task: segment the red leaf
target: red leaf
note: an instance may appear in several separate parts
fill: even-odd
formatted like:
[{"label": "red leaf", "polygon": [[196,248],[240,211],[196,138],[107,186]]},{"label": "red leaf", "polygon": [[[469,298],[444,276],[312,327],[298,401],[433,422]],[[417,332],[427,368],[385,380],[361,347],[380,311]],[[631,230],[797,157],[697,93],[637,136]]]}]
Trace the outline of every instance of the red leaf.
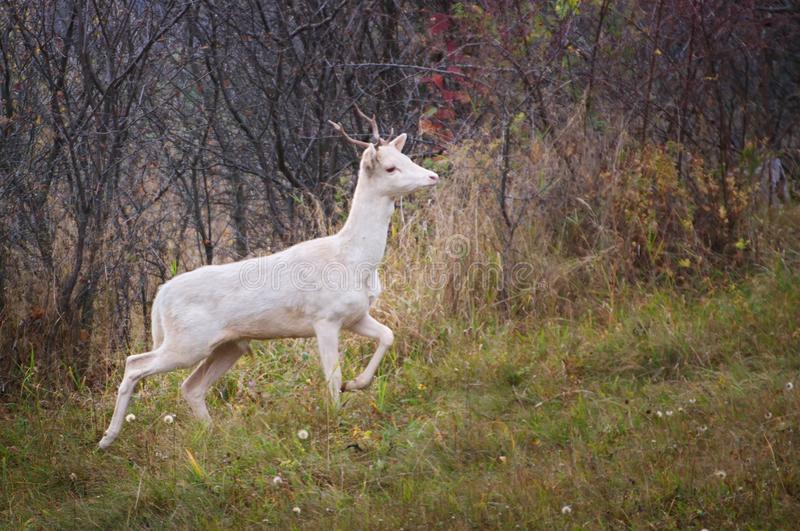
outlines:
[{"label": "red leaf", "polygon": [[419,80],[423,83],[431,83],[435,85],[439,90],[444,90],[444,77],[440,74],[434,74],[429,77],[424,77]]},{"label": "red leaf", "polygon": [[[455,113],[452,109],[446,108],[440,108],[433,116],[438,120],[442,120],[442,121],[454,119],[455,117]],[[446,91],[449,92],[451,91]]]},{"label": "red leaf", "polygon": [[447,31],[449,28],[449,16],[444,13],[434,13],[430,18],[431,25],[429,30],[432,35],[437,35]]},{"label": "red leaf", "polygon": [[455,91],[447,90],[442,90],[441,93],[444,100],[449,103],[452,103],[455,98]]}]

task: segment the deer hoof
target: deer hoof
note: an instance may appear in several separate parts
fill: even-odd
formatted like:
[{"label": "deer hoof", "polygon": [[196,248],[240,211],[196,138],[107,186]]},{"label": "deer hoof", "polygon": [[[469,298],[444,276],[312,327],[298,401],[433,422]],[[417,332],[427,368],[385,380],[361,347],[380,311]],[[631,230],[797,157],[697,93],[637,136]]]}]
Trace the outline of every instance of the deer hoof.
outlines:
[{"label": "deer hoof", "polygon": [[342,386],[342,391],[352,391],[356,390],[361,389],[361,387],[358,383],[357,380],[346,381]]},{"label": "deer hoof", "polygon": [[112,443],[115,439],[116,437],[115,435],[109,436],[108,434],[104,434],[104,437],[99,441],[98,446],[101,450],[104,450],[108,448]]}]

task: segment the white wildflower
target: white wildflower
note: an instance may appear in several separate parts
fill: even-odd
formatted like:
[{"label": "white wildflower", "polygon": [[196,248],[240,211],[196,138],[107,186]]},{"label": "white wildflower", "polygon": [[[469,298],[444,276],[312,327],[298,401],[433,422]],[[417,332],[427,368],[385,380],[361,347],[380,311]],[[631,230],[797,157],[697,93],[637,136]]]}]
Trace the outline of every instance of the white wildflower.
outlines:
[{"label": "white wildflower", "polygon": [[696,403],[696,399],[695,398],[691,398],[687,401],[691,404],[695,404]]},{"label": "white wildflower", "polygon": [[565,515],[573,513],[572,512],[572,507],[569,505],[564,505],[561,509],[561,513]]},{"label": "white wildflower", "polygon": [[168,414],[163,417],[163,421],[167,424],[172,424],[174,421],[174,415],[170,414]]},{"label": "white wildflower", "polygon": [[136,421],[136,417],[134,414],[130,413],[125,417],[125,421],[129,423],[134,421],[135,419]]},{"label": "white wildflower", "polygon": [[283,483],[283,479],[278,475],[277,475],[272,479],[272,483],[274,486],[278,486],[282,484]]},{"label": "white wildflower", "polygon": [[656,414],[659,418],[663,417],[663,412],[659,410],[656,413]]},{"label": "white wildflower", "polygon": [[69,479],[74,482],[75,481],[77,481],[77,474],[73,472],[69,474]]},{"label": "white wildflower", "polygon": [[678,410],[678,412],[682,412],[680,413],[684,412],[684,408],[683,407],[679,407]]},{"label": "white wildflower", "polygon": [[302,429],[297,432],[297,437],[302,440],[306,440],[309,436],[309,432],[304,429]]},{"label": "white wildflower", "polygon": [[727,474],[725,470],[723,470],[719,469],[721,470],[716,470],[714,473],[715,477],[716,477],[723,480],[727,477]]},{"label": "white wildflower", "polygon": [[785,385],[786,392],[787,391],[792,391],[794,387],[794,386],[793,382],[787,382]]},{"label": "white wildflower", "polygon": [[294,513],[299,515],[301,513],[301,509],[297,506],[294,506],[292,510]]},{"label": "white wildflower", "polygon": [[669,417],[673,415],[673,411],[671,410],[667,410],[665,415]]},{"label": "white wildflower", "polygon": [[764,416],[767,420],[771,419],[773,415],[770,411],[767,411]]}]

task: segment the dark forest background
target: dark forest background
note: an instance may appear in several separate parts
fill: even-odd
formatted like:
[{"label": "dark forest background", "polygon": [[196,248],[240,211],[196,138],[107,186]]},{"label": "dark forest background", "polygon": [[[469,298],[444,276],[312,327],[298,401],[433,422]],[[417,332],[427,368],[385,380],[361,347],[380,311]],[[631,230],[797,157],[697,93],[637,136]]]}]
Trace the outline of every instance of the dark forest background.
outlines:
[{"label": "dark forest background", "polygon": [[[357,153],[335,135],[326,121],[342,122],[350,132],[364,131],[354,106],[375,114],[386,131],[408,132],[412,157],[439,171],[447,182],[432,195],[406,201],[399,220],[397,268],[435,253],[459,235],[471,244],[459,263],[491,263],[505,276],[520,262],[536,266],[528,286],[488,283],[451,272],[444,289],[413,298],[438,316],[471,316],[488,308],[502,319],[580,311],[577,301],[587,293],[611,293],[637,283],[699,285],[723,271],[760,264],[768,248],[781,252],[780,209],[791,200],[797,183],[800,64],[800,5],[797,1],[591,0],[449,2],[359,1],[140,1],[63,0],[26,2],[3,0],[0,11],[0,392],[17,386],[26,366],[64,376],[63,382],[85,381],[115,362],[111,355],[146,342],[150,305],[158,285],[183,270],[268,253],[336,229],[345,217],[354,183]],[[535,284],[543,289],[533,298],[526,289]]]}]

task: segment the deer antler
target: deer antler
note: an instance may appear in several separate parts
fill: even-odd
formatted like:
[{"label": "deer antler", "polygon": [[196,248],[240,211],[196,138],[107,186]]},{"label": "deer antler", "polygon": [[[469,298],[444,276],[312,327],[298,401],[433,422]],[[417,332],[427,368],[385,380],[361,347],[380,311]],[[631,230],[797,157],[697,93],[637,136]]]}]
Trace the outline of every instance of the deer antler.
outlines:
[{"label": "deer antler", "polygon": [[373,141],[375,145],[384,145],[388,142],[384,140],[380,137],[379,127],[376,120],[375,116],[370,117],[363,113],[357,105],[354,106],[357,112],[361,117],[369,122],[372,130]]},{"label": "deer antler", "polygon": [[338,132],[344,136],[346,140],[355,145],[363,148],[367,148],[371,145],[370,143],[355,139],[349,136],[344,129],[341,124],[328,120],[328,121]]},{"label": "deer antler", "polygon": [[[388,141],[381,138],[377,121],[374,115],[371,117],[362,112],[360,108],[355,104],[355,109],[360,116],[369,122],[372,132],[372,145],[379,146],[388,144]],[[355,145],[364,148],[368,147],[370,143],[355,139],[349,136],[345,131],[342,125],[339,123],[328,120],[330,124],[350,142]]]}]

